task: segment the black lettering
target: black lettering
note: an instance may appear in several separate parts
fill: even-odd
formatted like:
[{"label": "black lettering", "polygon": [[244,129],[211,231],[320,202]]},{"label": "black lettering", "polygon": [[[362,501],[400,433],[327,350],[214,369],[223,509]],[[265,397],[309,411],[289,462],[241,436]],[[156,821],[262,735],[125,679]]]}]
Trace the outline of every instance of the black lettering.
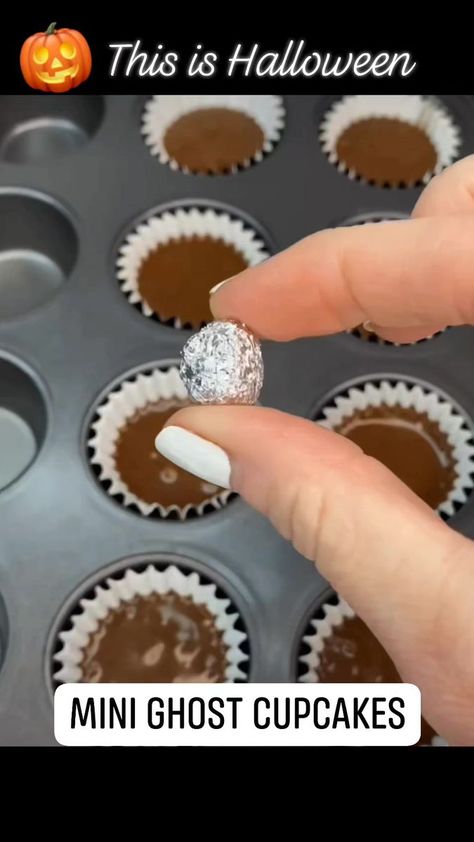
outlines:
[{"label": "black lettering", "polygon": [[183,697],[180,697],[178,701],[178,705],[175,709],[174,705],[174,701],[171,697],[168,701],[168,728],[171,729],[174,727],[173,722],[173,717],[177,717],[178,721],[178,727],[183,729],[185,725],[184,704],[185,701]]},{"label": "black lettering", "polygon": [[366,706],[368,702],[368,697],[365,697],[360,703],[356,696],[353,700],[354,728],[357,729],[359,726],[359,721],[366,729],[370,729],[370,725],[363,715],[363,711]]},{"label": "black lettering", "polygon": [[391,727],[397,730],[403,728],[405,724],[406,719],[404,714],[400,712],[397,708],[404,709],[405,707],[405,703],[402,698],[398,697],[393,698],[389,699],[388,706],[390,711],[398,718],[394,720],[394,717],[389,717],[389,723]]},{"label": "black lettering", "polygon": [[[92,729],[96,729],[96,715],[94,701],[93,697],[88,698],[85,705],[85,710],[82,709],[80,699],[77,697],[73,697],[71,715],[71,729],[76,728],[76,717],[79,721],[79,725],[82,727],[89,725]],[[90,716],[90,724],[88,721]]]},{"label": "black lettering", "polygon": [[[189,726],[193,729],[198,730],[204,727],[205,723],[205,703],[203,699],[199,697],[194,697],[189,700],[188,720]],[[195,720],[195,708],[197,708],[198,718]]]},{"label": "black lettering", "polygon": [[323,722],[320,722],[319,717],[319,706],[320,704],[326,708],[326,710],[330,710],[330,704],[329,700],[325,697],[319,697],[314,701],[313,712],[313,719],[315,727],[319,729],[325,729],[329,727],[330,723],[330,717],[326,716]]},{"label": "black lettering", "polygon": [[147,718],[148,726],[153,729],[159,729],[163,727],[164,719],[163,707],[164,707],[163,699],[159,697],[153,697],[149,699],[147,707]]},{"label": "black lettering", "polygon": [[215,714],[217,720],[213,719],[210,715],[208,722],[209,726],[213,729],[219,729],[223,727],[225,723],[225,718],[223,714],[216,708],[220,708],[221,711],[225,704],[225,700],[221,698],[215,697],[209,698],[209,708],[210,714]]},{"label": "black lettering", "polygon": [[[291,720],[290,700],[287,696],[285,699],[275,699],[274,702],[275,707],[274,716],[274,723],[275,727],[281,730],[285,730],[289,727]],[[280,719],[280,712],[284,715]],[[280,710],[283,706],[283,711]]]},{"label": "black lettering", "polygon": [[270,709],[270,704],[269,700],[263,697],[260,697],[255,700],[254,705],[254,724],[256,728],[261,729],[267,729],[270,725],[270,717],[266,716],[262,724],[260,723],[259,716],[259,707],[262,703],[263,708]]},{"label": "black lettering", "polygon": [[311,708],[310,704],[309,699],[302,697],[295,697],[295,728],[298,729],[300,724],[300,720],[305,719],[309,717]]},{"label": "black lettering", "polygon": [[[378,718],[386,715],[385,704],[387,700],[385,697],[373,697],[372,702],[372,725],[373,729],[386,729],[387,727],[386,723],[378,724]],[[379,702],[385,706],[381,709],[379,709]]]},{"label": "black lettering", "polygon": [[337,726],[338,724],[342,723],[347,727],[345,728],[350,728],[350,721],[346,705],[344,698],[339,698],[336,703],[335,707],[335,711],[332,723],[333,727]]},{"label": "black lettering", "polygon": [[232,721],[232,729],[237,729],[237,705],[243,701],[243,697],[228,697],[227,701],[231,704],[232,712],[231,717],[232,715],[231,723]]}]

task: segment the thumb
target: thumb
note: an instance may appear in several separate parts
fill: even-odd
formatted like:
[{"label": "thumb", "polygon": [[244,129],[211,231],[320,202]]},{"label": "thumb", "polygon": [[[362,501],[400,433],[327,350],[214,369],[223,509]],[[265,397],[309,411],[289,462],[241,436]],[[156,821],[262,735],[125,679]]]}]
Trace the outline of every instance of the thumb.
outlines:
[{"label": "thumb", "polygon": [[157,450],[177,464],[213,483],[230,487],[271,520],[280,533],[292,542],[298,551],[316,563],[320,571],[370,627],[392,657],[404,680],[414,682],[422,690],[425,715],[449,742],[474,740],[472,709],[474,699],[474,636],[471,619],[474,608],[474,553],[471,543],[445,525],[436,514],[381,464],[366,455],[353,443],[308,421],[263,407],[189,407],[177,413],[156,438]]}]

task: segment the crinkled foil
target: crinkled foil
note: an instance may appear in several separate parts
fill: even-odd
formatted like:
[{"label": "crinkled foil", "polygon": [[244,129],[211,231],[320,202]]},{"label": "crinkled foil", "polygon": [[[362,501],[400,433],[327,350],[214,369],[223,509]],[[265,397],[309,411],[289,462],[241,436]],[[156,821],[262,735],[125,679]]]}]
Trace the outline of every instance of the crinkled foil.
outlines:
[{"label": "crinkled foil", "polygon": [[245,327],[233,322],[217,321],[207,325],[187,341],[181,353],[180,375],[192,400],[201,404],[256,404],[263,384],[263,362],[260,343]]}]

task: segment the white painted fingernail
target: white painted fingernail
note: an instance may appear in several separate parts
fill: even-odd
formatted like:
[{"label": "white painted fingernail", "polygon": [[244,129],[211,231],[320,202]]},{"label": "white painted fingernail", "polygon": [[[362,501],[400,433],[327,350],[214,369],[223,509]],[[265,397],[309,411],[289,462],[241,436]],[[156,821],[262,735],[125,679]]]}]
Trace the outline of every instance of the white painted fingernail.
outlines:
[{"label": "white painted fingernail", "polygon": [[157,436],[155,440],[155,446],[158,451],[176,465],[210,483],[225,488],[230,488],[230,478],[231,466],[227,455],[223,449],[211,442],[183,428],[175,426],[167,426]]},{"label": "white painted fingernail", "polygon": [[219,289],[229,282],[233,278],[229,278],[220,282],[214,286],[210,289],[209,294],[211,296],[216,293]]}]

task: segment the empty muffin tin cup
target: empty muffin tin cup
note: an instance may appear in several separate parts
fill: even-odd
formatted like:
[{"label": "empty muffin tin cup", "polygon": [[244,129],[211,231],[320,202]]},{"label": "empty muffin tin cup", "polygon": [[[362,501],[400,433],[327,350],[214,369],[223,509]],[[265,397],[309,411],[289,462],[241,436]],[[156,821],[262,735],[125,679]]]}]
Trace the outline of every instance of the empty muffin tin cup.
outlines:
[{"label": "empty muffin tin cup", "polygon": [[67,213],[53,200],[39,194],[21,191],[0,190],[0,321],[24,315],[51,300],[61,288],[74,267],[78,251],[77,235]]},{"label": "empty muffin tin cup", "polygon": [[0,593],[0,673],[6,656],[8,644],[8,636],[9,632],[8,627],[8,616],[3,598]]},{"label": "empty muffin tin cup", "polygon": [[[150,563],[145,569],[126,568],[96,584],[91,594],[80,599],[79,603],[63,624],[53,645],[53,662],[60,666],[53,667],[53,683],[62,683],[101,680],[100,676],[88,675],[85,679],[82,664],[85,652],[99,626],[119,609],[130,605],[132,612],[137,601],[144,600],[154,595],[176,595],[206,609],[213,619],[223,647],[225,661],[224,682],[247,681],[249,657],[244,650],[249,641],[238,611],[233,603],[216,584],[197,572],[175,565],[158,566]],[[177,676],[175,681],[194,682],[207,679],[192,674],[193,666],[192,658],[186,651],[189,627],[183,627],[173,654],[182,670],[182,676]],[[146,656],[154,653],[136,652],[136,657],[142,657],[145,665],[154,666]],[[173,610],[167,612],[168,622],[173,619]],[[154,649],[164,646],[162,642],[156,641]],[[93,665],[89,664],[89,670],[93,672]]]},{"label": "empty muffin tin cup", "polygon": [[8,163],[37,165],[56,161],[60,158],[84,146],[97,130],[103,118],[104,106],[103,98],[99,96],[73,96],[69,97],[41,96],[13,96],[5,95],[0,97],[0,159]]},{"label": "empty muffin tin cup", "polygon": [[157,95],[148,100],[143,113],[142,133],[152,155],[157,156],[162,163],[186,173],[213,174],[235,173],[260,161],[273,150],[283,132],[285,113],[282,98],[274,95]]},{"label": "empty muffin tin cup", "polygon": [[0,491],[8,487],[28,469],[35,459],[45,438],[47,430],[47,410],[45,400],[41,390],[27,371],[9,359],[0,356]]},{"label": "empty muffin tin cup", "polygon": [[[460,130],[442,103],[437,99],[416,95],[350,95],[336,101],[325,114],[320,125],[320,140],[322,148],[331,163],[350,178],[383,187],[408,187],[426,183],[454,161],[458,155],[461,143]],[[416,174],[398,175],[390,174],[389,168],[393,166],[394,155],[401,161],[400,154],[387,152],[377,165],[387,172],[369,173],[367,169],[373,169],[373,164],[354,163],[361,158],[361,152],[353,153],[354,162],[343,157],[338,146],[341,138],[350,128],[367,121],[381,118],[399,121],[419,129],[418,141],[431,145],[432,162],[424,168],[422,153],[416,163],[412,159],[409,169],[419,170]],[[369,142],[377,142],[377,149],[381,149],[380,133],[374,131]],[[365,146],[364,162],[371,148],[366,137],[364,145],[359,138],[360,147]],[[411,148],[410,157],[413,151],[413,139],[407,141]]]}]

